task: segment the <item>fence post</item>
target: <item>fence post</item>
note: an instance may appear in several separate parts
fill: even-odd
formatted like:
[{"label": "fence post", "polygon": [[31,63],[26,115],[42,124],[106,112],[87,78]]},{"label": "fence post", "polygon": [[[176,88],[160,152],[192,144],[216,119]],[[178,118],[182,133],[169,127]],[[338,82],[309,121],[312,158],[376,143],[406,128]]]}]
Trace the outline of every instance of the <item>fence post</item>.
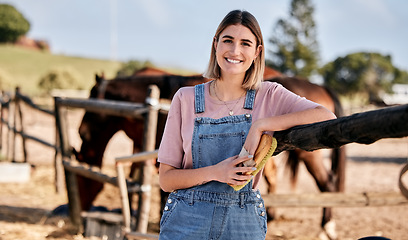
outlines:
[{"label": "fence post", "polygon": [[[54,183],[56,191],[59,194],[63,193],[64,187],[64,167],[62,163],[62,157],[60,140],[58,128],[56,128],[55,137],[55,146],[54,165]],[[55,113],[54,112],[54,116],[55,120],[57,118],[57,114]]]},{"label": "fence post", "polygon": [[[22,115],[20,99],[20,88],[18,87],[16,87],[15,102],[15,116],[16,114],[15,120],[14,118],[15,123],[14,127],[17,132],[17,115],[18,113],[20,127],[19,125],[19,130],[21,134],[24,133],[23,115]],[[22,145],[24,160],[24,161],[22,162],[27,163],[27,157],[26,138],[21,135],[20,134],[22,141]]]},{"label": "fence post", "polygon": [[[75,173],[65,170],[65,175],[69,209],[70,219],[77,233],[83,233],[83,226],[81,216],[81,210],[80,199],[77,181],[77,177]],[[60,148],[61,152],[61,157],[62,161],[69,161],[71,158],[71,151],[69,143],[68,135],[68,131],[66,119],[66,107],[59,107],[59,97],[54,97],[55,106],[55,110],[56,128],[58,132]]]},{"label": "fence post", "polygon": [[[4,110],[5,108],[9,109],[10,99],[5,99],[5,93],[6,92],[2,91],[1,100],[0,121],[1,125],[0,130],[0,149],[2,152],[3,148],[3,123],[7,124],[6,129],[8,129],[8,120],[4,119],[3,120],[4,114]],[[8,147],[8,143],[6,146]],[[7,153],[5,156],[7,157]],[[9,115],[8,113],[7,116]],[[6,136],[8,136],[7,134]],[[6,150],[7,152],[7,149]]]},{"label": "fence post", "polygon": [[[138,212],[137,231],[143,233],[147,232],[151,198],[152,172],[154,158],[149,160],[144,161],[140,176],[141,180],[141,190],[139,194],[138,208]],[[151,151],[155,150],[156,140],[157,123],[158,115],[159,110],[157,106],[159,105],[160,92],[159,88],[155,85],[150,85],[148,90],[148,94],[146,100],[146,104],[149,105],[149,111],[145,121],[145,126],[144,141],[143,152]]]},{"label": "fence post", "polygon": [[7,119],[8,125],[8,140],[7,159],[11,160],[13,163],[15,160],[15,153],[14,155],[15,149],[15,135],[16,135],[13,130],[14,127],[11,125],[14,123],[15,111],[15,96],[12,96],[10,101],[9,108],[8,121]]},{"label": "fence post", "polygon": [[0,151],[2,151],[3,147],[3,110],[6,103],[5,101],[4,103],[4,91],[1,92],[0,100],[1,98],[0,103]]}]

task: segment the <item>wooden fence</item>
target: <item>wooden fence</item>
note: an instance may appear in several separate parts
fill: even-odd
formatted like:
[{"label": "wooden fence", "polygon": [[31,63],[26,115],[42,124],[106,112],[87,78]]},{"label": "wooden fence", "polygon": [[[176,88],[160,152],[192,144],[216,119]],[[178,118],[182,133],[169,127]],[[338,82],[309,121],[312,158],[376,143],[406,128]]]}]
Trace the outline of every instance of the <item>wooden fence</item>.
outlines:
[{"label": "wooden fence", "polygon": [[[54,145],[25,134],[22,125],[18,131],[16,127],[12,127],[9,120],[4,120],[1,114],[2,120],[14,134],[19,134],[25,139],[31,139],[53,148],[62,155],[61,162],[65,169],[66,185],[68,194],[71,220],[74,225],[78,227],[78,231],[82,231],[82,222],[80,212],[79,198],[75,175],[80,174],[98,181],[110,183],[118,187],[121,193],[124,223],[126,232],[130,237],[137,238],[141,236],[154,239],[155,235],[146,235],[148,211],[150,207],[151,169],[148,159],[153,159],[157,157],[157,152],[154,148],[156,131],[157,112],[161,109],[168,109],[168,106],[160,106],[156,87],[150,87],[151,95],[148,99],[146,104],[140,104],[103,100],[87,100],[55,98],[55,111],[50,111],[39,108],[39,110],[54,115],[56,120],[57,136],[56,144]],[[145,120],[148,127],[145,134],[145,152],[116,159],[117,177],[113,177],[102,174],[99,169],[72,161],[67,129],[66,113],[67,107],[76,108],[82,108],[88,111],[99,112],[120,116],[129,116],[137,118],[147,115]],[[294,127],[294,128],[274,133],[278,141],[278,146],[275,154],[290,149],[299,148],[310,151],[317,149],[338,147],[353,142],[365,144],[370,144],[382,138],[398,138],[408,136],[408,105],[402,105],[368,112],[360,113],[330,121]],[[311,194],[288,194],[266,195],[264,199],[267,206],[282,207],[351,207],[393,205],[407,204],[408,192],[405,186],[401,180],[404,173],[408,171],[408,164],[401,171],[399,184],[401,191],[407,198],[402,197],[401,193],[327,193]],[[130,231],[130,212],[127,194],[129,185],[134,183],[128,181],[124,175],[123,167],[138,161],[145,162],[142,182],[135,186],[140,195],[137,233]],[[16,92],[17,97],[31,106],[35,106],[32,101]],[[2,100],[2,109],[10,107],[10,101]],[[19,107],[15,107],[19,111],[14,111],[15,115],[20,117],[22,123],[21,111]]]},{"label": "wooden fence", "polygon": [[[37,142],[43,145],[54,149],[58,151],[58,149],[56,145],[48,142],[37,137],[24,133],[23,116],[21,109],[21,103],[25,103],[25,104],[33,109],[44,113],[53,116],[54,112],[34,104],[30,98],[22,94],[17,86],[14,96],[9,93],[4,95],[0,105],[2,106],[1,113],[1,122],[5,124],[9,130],[8,135],[9,142],[11,143],[7,152],[7,158],[11,160],[12,162],[16,162],[15,154],[16,152],[15,145],[16,139],[16,135],[22,136],[23,144],[23,149],[24,157],[23,162],[27,162],[26,140],[32,140]],[[5,119],[3,116],[5,116],[4,109],[8,109],[8,112]]]},{"label": "wooden fence", "polygon": [[[84,176],[100,182],[112,184],[120,189],[124,219],[127,231],[130,232],[130,212],[128,198],[128,185],[132,184],[133,190],[139,193],[137,225],[136,231],[142,235],[147,232],[148,219],[150,208],[151,189],[153,161],[146,161],[149,159],[155,160],[149,152],[155,150],[156,131],[158,114],[159,110],[169,108],[168,104],[160,104],[159,94],[159,90],[157,86],[149,86],[149,93],[145,104],[141,104],[106,100],[95,100],[91,99],[85,100],[55,98],[56,125],[61,147],[62,161],[65,171],[67,191],[69,200],[69,208],[71,221],[79,233],[83,230],[76,174]],[[143,166],[141,170],[141,178],[138,186],[134,184],[136,183],[127,181],[124,173],[123,166],[127,165],[128,159],[122,159],[117,161],[117,165],[118,177],[111,177],[103,174],[97,169],[75,161],[71,160],[71,147],[69,143],[67,125],[65,116],[67,107],[74,108],[82,108],[87,111],[103,113],[113,115],[145,119],[145,127],[143,150],[145,154],[143,158]]]},{"label": "wooden fence", "polygon": [[[399,106],[385,108],[377,110],[359,113],[333,120],[294,127],[290,129],[273,133],[277,140],[278,145],[274,154],[275,155],[283,151],[298,148],[309,151],[325,148],[336,148],[349,143],[353,143],[370,144],[382,138],[400,138],[408,136],[408,104]],[[401,171],[398,184],[402,194],[408,199],[408,192],[407,188],[402,181],[402,177],[408,170],[408,162]],[[389,193],[389,196],[395,196],[399,202],[400,193]],[[367,198],[368,194],[362,194],[360,198]],[[348,202],[344,198],[343,203]]]},{"label": "wooden fence", "polygon": [[[27,163],[28,158],[26,141],[28,140],[36,142],[52,149],[56,152],[54,161],[55,171],[55,187],[57,192],[59,193],[63,192],[64,188],[63,181],[61,181],[61,176],[63,176],[61,166],[58,166],[58,161],[57,159],[60,149],[56,142],[52,143],[42,139],[39,137],[27,134],[24,129],[24,116],[21,108],[23,104],[33,110],[44,113],[54,118],[55,118],[55,114],[53,110],[46,109],[36,104],[27,96],[23,95],[18,87],[15,90],[14,94],[10,93],[3,93],[1,100],[1,108],[0,115],[1,123],[7,127],[7,140],[6,159],[12,162],[17,162],[16,157],[16,151],[17,136],[21,137],[22,142],[23,162]],[[3,150],[3,129],[1,126],[0,131],[0,150]]]}]

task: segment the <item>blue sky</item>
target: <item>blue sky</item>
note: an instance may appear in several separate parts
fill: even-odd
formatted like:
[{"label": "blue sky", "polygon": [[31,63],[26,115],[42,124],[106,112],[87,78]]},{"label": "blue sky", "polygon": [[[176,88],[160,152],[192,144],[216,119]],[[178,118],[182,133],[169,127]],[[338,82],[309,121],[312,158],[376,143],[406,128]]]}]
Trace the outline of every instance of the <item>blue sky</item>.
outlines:
[{"label": "blue sky", "polygon": [[[0,0],[0,3],[9,3],[16,7],[31,22],[31,29],[27,36],[34,38],[46,40],[50,43],[52,52],[58,54],[127,61],[132,59],[139,60],[149,60],[157,65],[165,67],[176,67],[199,72],[203,72],[207,66],[212,38],[219,23],[229,10],[244,9],[252,13],[258,20],[262,29],[267,49],[274,25],[279,18],[287,17],[291,0],[208,0],[204,1],[182,0],[20,0]],[[408,1],[398,0],[343,0],[339,1],[323,0],[311,0],[315,7],[314,17],[317,24],[321,58],[321,62],[325,63],[353,52],[368,51],[391,55],[394,64],[398,67],[408,71],[408,49],[406,45],[408,37],[408,13]]]}]

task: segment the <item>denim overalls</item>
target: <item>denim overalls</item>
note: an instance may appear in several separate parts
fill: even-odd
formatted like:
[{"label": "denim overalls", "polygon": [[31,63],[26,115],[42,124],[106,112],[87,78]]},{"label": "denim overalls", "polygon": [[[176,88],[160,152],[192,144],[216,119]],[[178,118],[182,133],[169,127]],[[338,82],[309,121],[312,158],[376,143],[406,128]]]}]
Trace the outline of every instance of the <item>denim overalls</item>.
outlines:
[{"label": "denim overalls", "polygon": [[[239,191],[235,191],[228,184],[212,181],[205,184],[172,192],[168,198],[160,223],[160,240],[167,240],[189,239],[193,240],[212,239],[238,239],[252,240],[265,239],[267,225],[265,207],[259,191],[252,190],[252,181]],[[196,117],[195,122],[192,144],[193,169],[214,165],[229,157],[238,155],[244,143],[252,121],[252,116],[248,114],[229,116],[218,119],[214,119],[203,117]],[[195,108],[196,114],[204,112],[205,108],[204,93],[204,84],[195,86]],[[255,90],[249,90],[246,96],[244,108],[252,110],[255,96]]]}]

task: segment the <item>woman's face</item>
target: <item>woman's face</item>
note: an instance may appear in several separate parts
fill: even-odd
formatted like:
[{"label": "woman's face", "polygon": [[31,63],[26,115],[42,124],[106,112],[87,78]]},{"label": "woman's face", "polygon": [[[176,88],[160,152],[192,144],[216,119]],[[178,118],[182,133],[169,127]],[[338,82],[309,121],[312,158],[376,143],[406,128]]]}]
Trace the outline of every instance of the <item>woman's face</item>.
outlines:
[{"label": "woman's face", "polygon": [[242,75],[242,78],[244,78],[246,72],[251,65],[254,59],[258,56],[260,52],[262,47],[257,45],[256,37],[248,28],[242,25],[238,24],[239,25],[231,25],[222,31],[219,36],[218,41],[215,41],[216,58],[219,65],[221,69],[221,77],[226,77],[229,75]]}]

